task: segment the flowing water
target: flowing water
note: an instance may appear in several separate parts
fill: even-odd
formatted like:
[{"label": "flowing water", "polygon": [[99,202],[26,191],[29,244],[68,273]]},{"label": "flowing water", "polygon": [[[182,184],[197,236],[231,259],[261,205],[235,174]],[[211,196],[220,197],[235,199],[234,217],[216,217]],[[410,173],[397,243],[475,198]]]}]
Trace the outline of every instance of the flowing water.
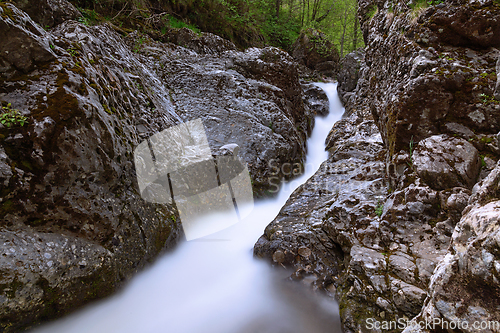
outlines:
[{"label": "flowing water", "polygon": [[277,215],[294,189],[307,180],[327,157],[324,141],[333,124],[340,119],[344,110],[336,94],[336,84],[317,84],[329,95],[330,111],[328,117],[317,117],[312,135],[308,141],[308,151],[305,172],[302,176],[289,182],[283,183],[279,195],[275,198],[256,203],[252,213],[241,222],[225,230],[200,239],[179,244],[177,248],[156,261],[154,265],[139,274],[120,292],[112,297],[92,304],[76,313],[37,329],[35,333],[66,333],[70,332],[95,333],[157,333],[161,332],[184,333],[251,333],[340,332],[338,306],[332,301],[297,287],[297,284],[285,282],[286,273],[270,267],[267,263],[252,257],[253,246],[265,228]]}]

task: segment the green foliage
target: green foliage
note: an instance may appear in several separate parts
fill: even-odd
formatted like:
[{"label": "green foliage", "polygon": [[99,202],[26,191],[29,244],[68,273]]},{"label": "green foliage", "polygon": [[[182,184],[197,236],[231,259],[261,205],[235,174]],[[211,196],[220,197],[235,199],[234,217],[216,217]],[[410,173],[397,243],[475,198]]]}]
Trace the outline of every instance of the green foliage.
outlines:
[{"label": "green foliage", "polygon": [[481,163],[481,168],[486,168],[487,165],[485,161],[485,157],[484,155],[480,155]]},{"label": "green foliage", "polygon": [[136,43],[134,47],[134,51],[135,53],[139,53],[140,50],[145,40],[144,36],[143,38],[142,36]]},{"label": "green foliage", "polygon": [[486,104],[491,103],[499,104],[499,101],[493,96],[488,95],[484,93],[482,93],[479,95],[481,102],[482,102]]},{"label": "green foliage", "polygon": [[83,24],[87,26],[97,24],[99,20],[99,16],[97,12],[93,9],[85,9],[79,8],[79,9],[82,14],[82,16],[78,18],[78,21]]},{"label": "green foliage", "polygon": [[412,136],[410,141],[409,144],[409,154],[410,162],[407,164],[409,165],[412,170],[413,168],[413,157],[412,157],[414,149],[414,145],[413,136]]},{"label": "green foliage", "polygon": [[67,50],[69,54],[73,57],[78,56],[79,54],[79,52],[77,48],[73,47],[71,48],[70,48]]},{"label": "green foliage", "polygon": [[481,100],[483,103],[487,103],[490,99],[490,96],[486,95],[488,94],[481,93],[480,96]]},{"label": "green foliage", "polygon": [[0,123],[5,126],[8,127],[13,127],[17,125],[22,126],[26,123],[27,123],[27,118],[20,113],[17,109],[11,109],[11,103],[8,103],[7,106],[2,106],[2,110],[3,112],[0,116]]},{"label": "green foliage", "polygon": [[299,22],[296,20],[287,20],[281,19],[271,18],[264,22],[261,28],[261,33],[265,36],[267,40],[270,44],[281,48],[286,50],[290,49],[293,44],[300,34],[301,27]]},{"label": "green foliage", "polygon": [[79,19],[82,24],[91,25],[108,20],[124,34],[136,30],[154,36],[167,33],[169,28],[188,28],[196,32],[205,31],[214,33],[233,42],[243,48],[254,46],[261,47],[267,45],[275,46],[290,51],[300,32],[310,27],[321,30],[334,45],[344,54],[363,46],[362,34],[356,13],[357,9],[357,0],[352,0],[179,0],[69,0],[78,7],[83,16]]},{"label": "green foliage", "polygon": [[444,2],[443,0],[414,0],[413,4],[410,6],[415,12],[415,10],[419,10],[432,6],[440,4]]},{"label": "green foliage", "polygon": [[483,143],[488,144],[493,142],[494,141],[493,138],[489,137],[483,137],[479,140]]},{"label": "green foliage", "polygon": [[376,15],[378,11],[378,7],[376,5],[372,5],[369,9],[367,13],[367,17],[370,19],[371,19]]},{"label": "green foliage", "polygon": [[[187,24],[171,15],[167,15],[166,18],[168,26],[172,28],[187,28],[193,31],[198,34],[202,33],[201,32],[199,28],[192,24]],[[166,27],[163,27],[162,33],[166,33]]]},{"label": "green foliage", "polygon": [[376,207],[375,210],[376,215],[379,217],[381,217],[383,213],[384,207],[384,205],[379,199]]}]

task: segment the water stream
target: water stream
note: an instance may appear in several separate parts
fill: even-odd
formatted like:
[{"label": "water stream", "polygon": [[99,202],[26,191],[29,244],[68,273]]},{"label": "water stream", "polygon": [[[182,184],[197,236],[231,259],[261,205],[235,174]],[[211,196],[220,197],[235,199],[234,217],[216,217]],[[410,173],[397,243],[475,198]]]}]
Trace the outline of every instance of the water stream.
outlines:
[{"label": "water stream", "polygon": [[332,301],[298,288],[296,284],[284,282],[285,273],[270,267],[267,263],[253,258],[252,247],[265,228],[277,215],[294,189],[307,180],[327,157],[324,141],[333,124],[340,119],[344,110],[337,96],[335,84],[318,84],[329,96],[330,110],[328,117],[317,117],[313,132],[308,141],[308,151],[305,172],[301,177],[283,184],[279,195],[275,198],[256,203],[252,213],[241,222],[229,228],[201,239],[182,243],[172,252],[157,260],[154,265],[137,275],[123,290],[112,297],[91,304],[78,312],[37,329],[35,333],[129,333],[157,333],[161,332],[184,333],[239,333],[262,332],[277,333],[285,332],[330,333],[341,332],[338,315],[338,306]]}]

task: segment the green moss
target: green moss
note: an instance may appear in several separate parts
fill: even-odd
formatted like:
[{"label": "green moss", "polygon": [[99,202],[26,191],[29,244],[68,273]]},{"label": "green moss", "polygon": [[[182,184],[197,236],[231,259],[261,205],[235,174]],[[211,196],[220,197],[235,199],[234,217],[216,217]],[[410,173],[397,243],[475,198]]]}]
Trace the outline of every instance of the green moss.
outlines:
[{"label": "green moss", "polygon": [[20,289],[24,284],[19,281],[15,278],[12,282],[5,284],[0,284],[0,293],[4,293],[7,297],[11,299],[15,299],[16,297],[16,291]]},{"label": "green moss", "polygon": [[21,164],[27,169],[31,171],[33,170],[33,168],[30,162],[26,161],[22,161]]},{"label": "green moss", "polygon": [[486,168],[487,165],[485,161],[485,156],[481,155],[480,156],[481,164],[481,168]]},{"label": "green moss", "polygon": [[103,107],[106,112],[111,115],[113,114],[109,108],[106,104],[103,104]]},{"label": "green moss", "polygon": [[493,142],[493,138],[489,137],[483,137],[479,140],[482,142],[486,144],[491,143]]},{"label": "green moss", "polygon": [[1,14],[2,17],[5,18],[9,18],[13,20],[14,20],[13,13],[13,11],[7,5],[7,4],[0,2]]},{"label": "green moss", "polygon": [[378,7],[375,5],[371,5],[368,10],[366,16],[368,19],[372,19],[378,12]]},{"label": "green moss", "polygon": [[60,120],[66,120],[80,112],[78,99],[69,91],[64,87],[69,86],[69,75],[64,71],[58,72],[58,77],[56,81],[57,89],[55,92],[47,96],[46,108],[43,102],[39,103],[39,107],[32,112],[33,116],[38,120],[42,120],[44,117],[49,116],[57,122]]},{"label": "green moss", "polygon": [[8,213],[14,210],[14,206],[15,206],[11,199],[8,200],[1,204],[0,209],[0,216],[4,216]]}]

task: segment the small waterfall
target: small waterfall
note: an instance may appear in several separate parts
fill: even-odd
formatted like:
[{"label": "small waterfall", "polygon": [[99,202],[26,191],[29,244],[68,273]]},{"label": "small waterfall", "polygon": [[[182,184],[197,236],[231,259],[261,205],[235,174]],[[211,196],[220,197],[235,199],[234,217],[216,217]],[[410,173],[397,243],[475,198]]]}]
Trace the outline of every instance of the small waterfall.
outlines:
[{"label": "small waterfall", "polygon": [[267,263],[253,258],[252,251],[253,245],[263,232],[264,228],[275,218],[292,192],[315,172],[328,155],[325,149],[325,140],[333,124],[340,119],[344,110],[337,96],[335,84],[317,84],[329,95],[330,111],[328,117],[317,117],[312,135],[308,141],[308,150],[305,174],[291,181],[283,183],[279,195],[275,198],[257,202],[251,214],[241,222],[225,230],[197,240],[182,243],[172,252],[158,259],[153,265],[136,276],[122,291],[107,299],[94,303],[71,315],[38,328],[36,333],[113,333],[156,333],[161,332],[184,333],[236,333],[265,332],[274,333],[287,332],[330,333],[341,332],[337,305],[332,301],[313,294],[292,284],[283,282],[284,273],[270,267]]}]

